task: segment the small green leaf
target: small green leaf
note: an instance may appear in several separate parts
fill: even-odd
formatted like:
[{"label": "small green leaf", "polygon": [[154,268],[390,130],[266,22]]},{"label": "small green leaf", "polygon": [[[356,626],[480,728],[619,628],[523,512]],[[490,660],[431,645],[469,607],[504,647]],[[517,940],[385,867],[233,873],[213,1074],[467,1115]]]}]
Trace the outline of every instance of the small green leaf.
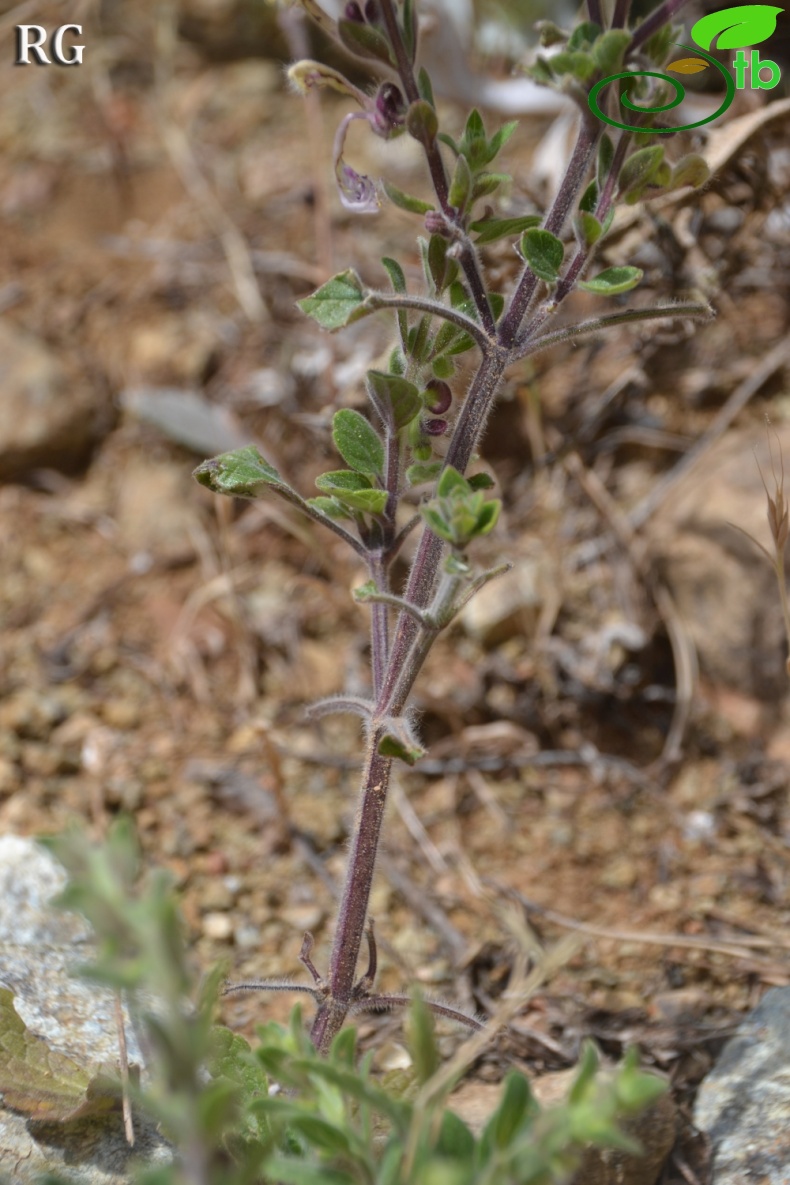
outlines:
[{"label": "small green leaf", "polygon": [[381,262],[388,274],[394,292],[400,294],[405,294],[407,290],[405,275],[401,266],[397,261],[389,257],[382,257]]},{"label": "small green leaf", "polygon": [[469,484],[460,472],[449,464],[444,470],[437,486],[437,496],[441,498],[450,496],[456,491],[460,493],[466,493],[469,489]]},{"label": "small green leaf", "polygon": [[569,77],[583,83],[589,81],[596,72],[596,64],[591,54],[586,52],[573,52],[566,50],[557,53],[549,59],[548,66],[554,75],[560,77]]},{"label": "small green leaf", "polygon": [[[425,260],[428,275],[437,295],[441,295],[448,285],[453,282],[458,273],[458,262],[452,258],[448,259],[448,241],[440,235],[432,234],[428,242]],[[464,159],[459,157],[459,161]]]},{"label": "small green leaf", "polygon": [[450,186],[448,196],[449,204],[461,213],[465,210],[470,195],[472,184],[472,174],[467,159],[462,155],[457,159]]},{"label": "small green leaf", "polygon": [[704,159],[698,154],[692,153],[680,158],[672,168],[671,185],[672,190],[688,185],[697,188],[706,183],[710,176],[710,170]]},{"label": "small green leaf", "polygon": [[494,488],[495,482],[493,478],[487,473],[482,472],[472,475],[466,480],[471,490],[475,491],[480,490],[488,490]]},{"label": "small green leaf", "polygon": [[371,478],[381,477],[384,467],[384,445],[374,429],[361,413],[351,409],[342,409],[334,414],[332,434],[335,445],[343,458],[352,469]]},{"label": "small green leaf", "polygon": [[455,365],[450,357],[444,356],[435,357],[431,364],[433,375],[437,378],[445,380],[451,378],[455,372]]},{"label": "small green leaf", "polygon": [[412,213],[424,214],[434,209],[432,204],[402,191],[387,179],[383,179],[382,184],[384,191],[389,199],[398,207]]},{"label": "small green leaf", "polygon": [[594,180],[589,183],[582,196],[579,203],[579,210],[586,212],[593,213],[597,205],[598,199],[598,187],[596,181]]},{"label": "small green leaf", "polygon": [[639,149],[626,159],[618,178],[618,187],[621,195],[627,194],[629,191],[646,186],[660,166],[664,158],[664,148],[660,145]]},{"label": "small green leaf", "polygon": [[411,136],[426,147],[431,147],[436,139],[438,128],[438,119],[433,106],[423,98],[410,104],[406,114],[405,122],[407,130]]},{"label": "small green leaf", "polygon": [[406,1024],[407,1044],[418,1082],[424,1085],[436,1072],[440,1063],[440,1057],[435,1035],[434,1017],[421,995],[415,988]]},{"label": "small green leaf", "polygon": [[435,109],[435,101],[431,81],[425,67],[421,67],[418,73],[417,80],[418,92],[421,98],[431,105]]},{"label": "small green leaf", "polygon": [[508,1149],[528,1115],[537,1113],[538,1109],[525,1076],[517,1071],[511,1070],[506,1077],[501,1101],[487,1125],[490,1130],[490,1136],[494,1146],[504,1151]]},{"label": "small green leaf", "polygon": [[359,603],[366,603],[379,592],[375,581],[371,579],[363,584],[353,589],[352,594],[354,600]]},{"label": "small green leaf", "polygon": [[594,215],[585,211],[579,211],[574,218],[574,230],[581,245],[586,248],[590,248],[600,239],[603,229],[602,225]]},{"label": "small green leaf", "polygon": [[779,13],[783,12],[783,8],[760,4],[750,4],[723,9],[703,17],[692,26],[691,36],[695,43],[705,50],[713,49],[726,50],[749,47],[762,43],[774,34]]},{"label": "small green leaf", "polygon": [[336,499],[329,497],[320,496],[312,498],[306,499],[306,504],[319,512],[334,520],[339,519],[348,519],[354,517]]},{"label": "small green leaf", "polygon": [[530,229],[525,232],[521,240],[522,255],[536,276],[550,284],[557,281],[564,256],[564,246],[556,236],[543,229]]},{"label": "small green leaf", "polygon": [[402,16],[403,37],[411,65],[415,60],[417,45],[418,31],[417,5],[416,0],[404,0]]},{"label": "small green leaf", "polygon": [[363,316],[369,311],[364,306],[366,291],[358,275],[353,270],[349,269],[331,278],[311,295],[297,302],[299,308],[324,328],[334,330],[344,327]]},{"label": "small green leaf", "polygon": [[492,500],[484,503],[478,515],[474,535],[484,535],[490,533],[493,529],[497,522],[500,514],[502,503],[498,500]]},{"label": "small green leaf", "polygon": [[480,172],[475,176],[472,189],[472,201],[476,201],[481,198],[489,195],[495,191],[501,184],[510,182],[511,178],[509,174],[501,173]]},{"label": "small green leaf", "polygon": [[601,34],[601,27],[594,21],[583,21],[573,29],[567,44],[570,51],[585,50],[591,47]]},{"label": "small green leaf", "polygon": [[579,281],[578,287],[600,295],[611,296],[626,292],[637,286],[644,274],[641,269],[631,266],[609,267],[589,281]]},{"label": "small green leaf", "polygon": [[408,467],[406,471],[406,478],[407,482],[410,486],[414,486],[434,481],[442,468],[442,461],[430,461],[428,462],[416,462]]},{"label": "small green leaf", "polygon": [[337,29],[340,40],[346,49],[355,56],[368,60],[377,60],[391,66],[395,65],[389,43],[384,35],[371,25],[346,20],[341,18],[338,22]]},{"label": "small green leaf", "polygon": [[541,218],[537,215],[527,215],[523,216],[503,219],[487,218],[470,223],[470,230],[477,233],[476,245],[480,246],[508,236],[514,236],[539,225]]},{"label": "small green leaf", "polygon": [[192,472],[198,483],[217,493],[238,497],[254,498],[259,496],[265,486],[274,486],[289,489],[275,468],[263,459],[254,445],[220,455],[202,463]]},{"label": "small green leaf", "polygon": [[367,478],[363,475],[353,471],[339,470],[319,475],[315,483],[318,489],[332,496],[349,508],[363,513],[380,514],[385,510],[388,496],[387,491],[374,489]]},{"label": "small green leaf", "polygon": [[581,1103],[588,1095],[592,1087],[594,1078],[599,1065],[599,1057],[594,1044],[589,1040],[585,1040],[582,1045],[581,1054],[575,1079],[570,1090],[568,1100],[571,1105]]},{"label": "small green leaf", "polygon": [[534,28],[538,32],[540,45],[547,48],[557,44],[562,44],[567,42],[568,38],[568,33],[553,22],[549,20],[542,20],[535,22]]},{"label": "small green leaf", "polygon": [[592,56],[600,74],[607,76],[617,72],[622,68],[623,57],[632,35],[624,29],[611,29],[602,34],[594,43],[592,49]]},{"label": "small green leaf", "polygon": [[394,430],[399,430],[411,422],[421,410],[422,406],[418,389],[415,384],[400,376],[371,369],[366,377],[370,397],[383,422],[390,425]]},{"label": "small green leaf", "polygon": [[385,734],[381,739],[378,746],[378,752],[381,756],[403,761],[406,765],[413,766],[424,754],[424,750],[413,748],[399,739],[389,734]]},{"label": "small green leaf", "polygon": [[491,138],[488,144],[489,156],[486,163],[490,163],[507,143],[515,131],[518,126],[518,121],[509,121],[501,126],[494,134]]}]

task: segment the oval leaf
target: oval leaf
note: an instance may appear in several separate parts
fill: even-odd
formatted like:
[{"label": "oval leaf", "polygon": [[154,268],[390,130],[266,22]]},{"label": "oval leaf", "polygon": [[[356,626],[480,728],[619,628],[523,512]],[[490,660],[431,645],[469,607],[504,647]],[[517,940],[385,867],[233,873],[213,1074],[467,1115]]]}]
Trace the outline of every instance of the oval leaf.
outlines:
[{"label": "oval leaf", "polygon": [[486,218],[471,223],[469,229],[477,233],[476,245],[483,245],[507,236],[514,236],[539,225],[541,220],[539,215],[525,215],[525,216],[501,219],[493,218]]},{"label": "oval leaf", "polygon": [[274,467],[265,461],[255,446],[248,446],[205,461],[192,472],[198,483],[214,492],[239,497],[256,498],[261,491],[261,487],[276,486],[285,489],[289,488]]},{"label": "oval leaf", "polygon": [[424,214],[435,209],[432,204],[402,191],[388,180],[382,179],[382,186],[387,196],[396,206],[409,212]]},{"label": "oval leaf", "polygon": [[709,14],[696,22],[691,29],[691,36],[695,43],[707,51],[714,47],[720,50],[735,49],[754,46],[768,39],[775,31],[778,14],[782,12],[783,8],[760,4],[752,4],[729,8]]},{"label": "oval leaf", "polygon": [[340,39],[346,49],[355,56],[370,60],[378,60],[390,65],[395,65],[389,44],[385,36],[371,25],[363,24],[353,21],[341,19],[337,27]]},{"label": "oval leaf", "polygon": [[554,283],[558,279],[559,271],[564,255],[564,246],[558,238],[546,230],[540,229],[530,229],[525,232],[521,240],[521,251],[526,261],[536,276],[549,283]]},{"label": "oval leaf", "polygon": [[696,58],[684,58],[671,62],[666,66],[666,70],[684,74],[691,74],[699,72],[707,68],[708,63],[704,59]]},{"label": "oval leaf", "polygon": [[365,315],[364,304],[366,293],[361,280],[351,268],[331,278],[311,295],[297,302],[299,308],[325,329],[336,330]]},{"label": "oval leaf", "polygon": [[411,422],[422,409],[422,405],[416,385],[403,377],[373,370],[366,373],[369,395],[383,421],[397,431]]},{"label": "oval leaf", "polygon": [[637,267],[629,266],[622,266],[608,268],[590,281],[579,282],[578,287],[597,294],[611,296],[626,292],[635,287],[642,279],[643,271]]},{"label": "oval leaf", "polygon": [[356,472],[375,478],[382,474],[384,466],[384,447],[383,443],[373,428],[363,415],[353,409],[343,409],[334,414],[332,436],[336,447],[347,464]]}]

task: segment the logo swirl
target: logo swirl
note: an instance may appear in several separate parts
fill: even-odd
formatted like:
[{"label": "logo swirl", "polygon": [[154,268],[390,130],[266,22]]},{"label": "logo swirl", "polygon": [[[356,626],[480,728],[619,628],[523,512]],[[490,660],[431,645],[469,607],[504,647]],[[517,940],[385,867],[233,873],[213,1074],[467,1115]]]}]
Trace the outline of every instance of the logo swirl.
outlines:
[{"label": "logo swirl", "polygon": [[726,93],[723,102],[715,112],[693,123],[665,128],[646,128],[618,121],[609,117],[600,108],[598,97],[603,88],[622,79],[645,78],[656,78],[671,84],[675,91],[674,98],[668,103],[651,107],[644,107],[633,104],[627,95],[621,96],[620,103],[631,111],[643,114],[655,114],[668,111],[679,105],[685,97],[685,88],[678,80],[665,74],[653,71],[625,71],[606,77],[594,85],[589,94],[589,105],[594,114],[609,125],[625,131],[655,134],[667,134],[696,128],[712,121],[728,109],[732,102],[735,94],[735,83],[726,67],[696,46],[692,47],[676,43],[681,48],[704,58],[718,69],[725,79]]}]

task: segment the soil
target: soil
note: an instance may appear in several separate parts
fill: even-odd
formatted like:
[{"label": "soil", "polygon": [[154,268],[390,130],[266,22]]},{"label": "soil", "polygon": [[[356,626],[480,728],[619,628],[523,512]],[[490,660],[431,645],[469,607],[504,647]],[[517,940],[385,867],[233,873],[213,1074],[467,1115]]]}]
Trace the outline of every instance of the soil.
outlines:
[{"label": "soil", "polygon": [[[118,3],[100,15],[85,5],[85,60],[81,69],[9,68],[0,72],[0,297],[5,331],[32,350],[4,380],[8,398],[33,352],[51,376],[65,427],[19,443],[24,407],[0,430],[0,540],[0,831],[49,833],[78,818],[100,833],[118,811],[133,813],[147,860],[174,874],[198,967],[225,960],[231,980],[304,975],[297,956],[308,929],[323,967],[353,818],[360,739],[354,720],[305,721],[304,706],[321,695],[366,689],[366,616],[349,594],[366,577],[344,547],[273,502],[238,504],[211,497],[189,475],[229,435],[252,441],[308,496],[317,473],[334,464],[329,422],[337,406],[364,406],[362,376],[388,346],[388,323],[377,317],[334,337],[318,331],[294,306],[330,272],[350,266],[380,285],[380,256],[395,255],[417,282],[419,220],[389,206],[373,219],[343,212],[329,187],[332,134],[347,105],[331,95],[312,111],[284,88],[279,62],[210,52],[210,24],[198,43],[177,38],[162,5]],[[486,1015],[506,990],[520,942],[530,942],[533,958],[571,932],[579,943],[474,1072],[490,1082],[513,1060],[535,1073],[571,1066],[586,1035],[614,1058],[631,1042],[672,1079],[683,1114],[727,1034],[769,986],[790,984],[788,707],[781,626],[730,638],[716,593],[734,587],[688,512],[674,519],[663,495],[643,522],[628,520],[786,337],[790,310],[790,158],[786,113],[740,143],[705,191],[651,210],[613,234],[601,263],[636,263],[646,271],[638,302],[675,300],[700,290],[716,307],[716,320],[629,327],[575,346],[565,344],[512,371],[482,451],[505,502],[501,526],[474,557],[481,564],[514,558],[522,579],[439,642],[415,694],[429,757],[397,778],[373,900],[384,991],[414,982]],[[754,466],[752,443],[790,422],[786,358],[778,355],[727,429],[743,471]],[[359,134],[349,143],[355,166],[419,189],[415,142],[385,145]],[[544,201],[530,163],[549,121],[526,118],[507,150],[513,208]],[[749,623],[776,619],[778,596],[765,560],[749,542],[737,554]],[[676,610],[691,594],[666,559],[683,554],[707,573],[706,643]],[[225,1021],[248,1034],[265,1018],[285,1019],[293,999],[253,993],[226,1001]],[[705,1180],[704,1142],[686,1123],[663,1182]],[[365,1018],[361,1031],[383,1068],[403,1063],[399,1017]],[[174,389],[200,396],[210,411],[208,431],[188,408],[165,423],[161,392]],[[757,475],[730,512],[726,479],[713,499],[725,524],[765,501]],[[499,245],[486,258],[505,289],[516,276],[518,260]],[[566,317],[600,315],[601,298],[578,294]],[[699,678],[680,669],[692,638],[704,660]],[[710,491],[704,455],[682,487]],[[36,22],[58,24],[55,4],[37,6]],[[447,104],[444,126],[460,131],[463,112]],[[669,155],[708,144],[706,129]],[[728,115],[732,125],[756,113],[743,104]]]}]

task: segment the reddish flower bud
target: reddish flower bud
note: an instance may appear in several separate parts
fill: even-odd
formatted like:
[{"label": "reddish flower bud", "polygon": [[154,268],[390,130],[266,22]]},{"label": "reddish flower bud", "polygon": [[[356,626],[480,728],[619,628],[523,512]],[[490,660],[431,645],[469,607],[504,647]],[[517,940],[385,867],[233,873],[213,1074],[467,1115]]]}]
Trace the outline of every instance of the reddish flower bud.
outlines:
[{"label": "reddish flower bud", "polygon": [[431,235],[435,234],[447,238],[452,237],[448,231],[446,218],[443,212],[436,210],[426,212],[424,219],[424,224],[426,232]]},{"label": "reddish flower bud", "polygon": [[357,0],[349,0],[345,6],[343,15],[346,20],[361,24],[366,22],[361,8]]},{"label": "reddish flower bud", "polygon": [[405,119],[406,105],[401,92],[397,86],[390,82],[386,82],[381,85],[376,95],[374,108],[370,118],[372,128],[379,135],[387,138],[397,129],[402,127]]},{"label": "reddish flower bud", "polygon": [[439,436],[444,435],[447,431],[449,426],[447,421],[443,419],[427,419],[422,421],[421,426],[422,430],[429,436]]},{"label": "reddish flower bud", "polygon": [[437,415],[441,415],[448,411],[452,402],[452,393],[449,385],[444,380],[433,379],[426,385],[426,392],[431,402],[425,401],[426,410]]}]

